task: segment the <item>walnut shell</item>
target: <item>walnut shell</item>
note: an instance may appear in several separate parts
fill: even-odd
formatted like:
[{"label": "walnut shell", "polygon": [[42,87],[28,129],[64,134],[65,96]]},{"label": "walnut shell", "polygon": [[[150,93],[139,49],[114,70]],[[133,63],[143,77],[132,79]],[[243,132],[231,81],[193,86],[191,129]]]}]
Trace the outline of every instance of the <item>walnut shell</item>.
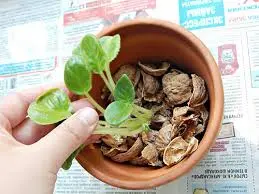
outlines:
[{"label": "walnut shell", "polygon": [[120,163],[125,162],[131,160],[137,156],[138,156],[141,151],[143,150],[143,146],[144,147],[142,142],[140,138],[138,137],[137,139],[131,148],[126,152],[118,154],[115,156],[111,158],[113,160]]},{"label": "walnut shell", "polygon": [[145,73],[146,72],[141,71],[141,72],[143,79],[143,84],[144,90],[146,94],[157,94],[155,93],[159,90],[160,86],[160,85],[157,79],[154,77]]},{"label": "walnut shell", "polygon": [[187,106],[182,106],[184,107],[175,107],[173,110],[173,118],[175,118],[185,115],[189,112],[194,112],[194,109],[191,108]]},{"label": "walnut shell", "polygon": [[166,147],[170,142],[172,139],[172,138],[176,136],[176,132],[173,127],[172,124],[169,124],[160,129],[157,137],[155,141],[155,145],[159,153],[162,153]]},{"label": "walnut shell", "polygon": [[205,81],[200,77],[194,74],[191,75],[192,78],[193,92],[188,103],[188,106],[192,107],[196,107],[202,105],[207,101],[208,97],[208,96],[205,85]]},{"label": "walnut shell", "polygon": [[191,80],[187,74],[182,74],[174,75],[171,73],[167,73],[169,74],[165,74],[162,79],[163,86],[163,90],[165,94],[166,94],[169,101],[175,105],[178,105],[188,101],[190,98],[192,94],[192,87]]},{"label": "walnut shell", "polygon": [[165,97],[165,95],[163,91],[164,90],[161,90],[155,94],[149,94],[144,91],[144,100],[148,102],[153,102],[160,103],[162,102],[164,97]]},{"label": "walnut shell", "polygon": [[106,135],[102,136],[101,140],[107,145],[111,147],[117,147],[122,144],[125,143],[126,139],[120,136],[119,136]]},{"label": "walnut shell", "polygon": [[126,144],[124,144],[118,147],[114,147],[110,148],[106,146],[102,145],[101,148],[102,153],[106,156],[109,157],[113,157],[119,153],[122,152],[126,152],[128,148]]},{"label": "walnut shell", "polygon": [[159,157],[158,150],[157,152],[156,146],[150,143],[142,150],[141,154],[142,156],[142,157],[146,159],[147,160],[149,165],[154,166],[162,166],[162,162],[160,161],[158,157]]},{"label": "walnut shell", "polygon": [[141,156],[134,158],[128,162],[131,164],[140,166],[144,166],[148,165],[148,161],[144,158]]},{"label": "walnut shell", "polygon": [[119,69],[113,76],[114,81],[117,82],[123,74],[126,74],[132,82],[135,87],[138,83],[140,79],[140,72],[138,67],[134,65],[131,65],[127,64],[122,66]]},{"label": "walnut shell", "polygon": [[142,142],[143,140],[144,144],[153,143],[155,142],[155,140],[157,137],[159,133],[158,131],[154,130],[150,130],[147,132],[142,132],[141,134]]},{"label": "walnut shell", "polygon": [[170,64],[166,62],[164,62],[160,65],[157,68],[155,65],[145,64],[141,64],[140,62],[138,63],[142,70],[146,73],[153,76],[161,76],[165,74],[169,68],[170,66]]},{"label": "walnut shell", "polygon": [[179,137],[174,138],[166,148],[164,152],[163,158],[163,162],[167,165],[170,166],[175,164],[181,161],[183,158],[197,150],[198,146],[198,140],[194,137],[193,137],[188,144],[183,138],[179,136]]}]

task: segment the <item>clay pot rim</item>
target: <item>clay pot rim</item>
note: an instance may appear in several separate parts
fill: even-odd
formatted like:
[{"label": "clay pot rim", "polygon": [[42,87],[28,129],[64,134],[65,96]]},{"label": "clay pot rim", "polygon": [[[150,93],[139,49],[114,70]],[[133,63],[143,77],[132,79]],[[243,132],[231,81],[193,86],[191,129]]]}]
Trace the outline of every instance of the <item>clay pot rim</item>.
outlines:
[{"label": "clay pot rim", "polygon": [[[212,127],[214,130],[206,131],[200,143],[198,148],[191,156],[174,166],[180,166],[179,170],[170,171],[170,166],[168,169],[168,173],[158,177],[152,179],[140,181],[135,181],[121,180],[110,177],[106,174],[93,168],[86,162],[82,165],[85,170],[92,175],[102,181],[110,185],[121,188],[128,189],[147,189],[163,185],[172,181],[180,177],[190,171],[206,154],[209,150],[212,145],[215,141],[218,134],[222,122],[222,118],[224,106],[224,102],[223,87],[222,83],[221,76],[216,63],[213,57],[207,47],[192,33],[188,31],[182,27],[176,24],[172,23],[168,21],[157,19],[137,19],[118,23],[106,28],[96,35],[99,37],[104,36],[120,29],[126,27],[137,25],[150,25],[159,26],[166,29],[173,31],[182,36],[191,43],[203,58],[206,63],[211,74],[213,92],[209,95],[214,95],[215,102],[214,103],[214,111],[210,112],[210,116],[208,124],[206,129]],[[81,160],[80,153],[77,159],[80,164],[83,164]]]}]

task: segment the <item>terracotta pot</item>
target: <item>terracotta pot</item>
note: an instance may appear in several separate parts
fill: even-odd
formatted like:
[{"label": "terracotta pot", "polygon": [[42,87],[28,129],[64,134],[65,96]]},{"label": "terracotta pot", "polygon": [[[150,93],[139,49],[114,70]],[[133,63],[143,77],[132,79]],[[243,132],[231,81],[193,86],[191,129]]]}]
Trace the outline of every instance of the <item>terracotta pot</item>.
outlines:
[{"label": "terracotta pot", "polygon": [[[91,174],[100,180],[106,183],[117,187],[129,189],[146,189],[162,185],[174,180],[183,175],[193,168],[206,154],[214,142],[220,129],[223,113],[223,90],[221,76],[217,66],[210,52],[200,40],[191,33],[179,26],[166,21],[150,19],[143,19],[124,22],[112,26],[99,33],[98,36],[120,34],[121,38],[121,50],[118,57],[111,65],[112,72],[115,72],[121,64],[131,63],[135,64],[139,61],[171,61],[179,65],[177,66],[186,71],[195,73],[201,76],[206,82],[209,93],[210,115],[206,131],[201,141],[197,150],[189,157],[174,166],[157,169],[149,167],[141,167],[125,164],[121,164],[114,162],[103,156],[99,148],[92,145],[84,149],[77,158],[82,167]],[[101,90],[103,86],[102,80],[98,77],[94,77],[92,95],[100,104],[104,104],[100,98]]]}]

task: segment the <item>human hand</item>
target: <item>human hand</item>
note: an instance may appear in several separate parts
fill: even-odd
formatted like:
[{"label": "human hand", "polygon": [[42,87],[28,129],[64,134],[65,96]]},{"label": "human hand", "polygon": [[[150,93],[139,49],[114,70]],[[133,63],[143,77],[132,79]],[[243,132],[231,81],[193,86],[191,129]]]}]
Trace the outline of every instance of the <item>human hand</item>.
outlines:
[{"label": "human hand", "polygon": [[13,194],[19,194],[23,193],[30,194],[48,194],[53,193],[58,171],[68,156],[82,144],[97,140],[95,136],[91,136],[92,131],[94,130],[98,120],[98,115],[94,109],[90,108],[92,106],[84,99],[73,102],[73,107],[76,112],[71,117],[55,128],[54,125],[41,126],[34,123],[27,117],[27,110],[31,102],[46,89],[49,87],[45,87],[26,91],[22,93],[18,92],[3,98],[0,103],[0,170],[1,174],[0,179],[0,193]]}]

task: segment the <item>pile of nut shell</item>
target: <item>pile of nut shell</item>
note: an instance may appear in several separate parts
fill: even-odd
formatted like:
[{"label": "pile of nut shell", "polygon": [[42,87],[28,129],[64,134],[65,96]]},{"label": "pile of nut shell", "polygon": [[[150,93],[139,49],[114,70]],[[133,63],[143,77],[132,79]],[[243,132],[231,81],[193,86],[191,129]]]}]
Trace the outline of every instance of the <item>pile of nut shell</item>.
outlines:
[{"label": "pile of nut shell", "polygon": [[[208,94],[206,89],[206,85],[203,79],[195,74],[188,74],[174,68],[174,66],[167,62],[163,62],[155,64],[143,64],[139,62],[137,65],[123,65],[113,76],[115,82],[124,74],[128,75],[134,85],[136,93],[135,104],[153,111],[153,117],[150,124],[151,130],[131,137],[116,136],[106,135],[102,137],[100,142],[101,146],[101,150],[104,155],[114,161],[121,163],[126,162],[134,165],[162,167],[166,165],[171,166],[176,164],[194,152],[198,147],[199,142],[197,135],[203,133],[206,127],[209,113],[205,105],[208,99]],[[112,98],[107,89],[104,87],[102,98],[106,100],[112,101]]]}]

